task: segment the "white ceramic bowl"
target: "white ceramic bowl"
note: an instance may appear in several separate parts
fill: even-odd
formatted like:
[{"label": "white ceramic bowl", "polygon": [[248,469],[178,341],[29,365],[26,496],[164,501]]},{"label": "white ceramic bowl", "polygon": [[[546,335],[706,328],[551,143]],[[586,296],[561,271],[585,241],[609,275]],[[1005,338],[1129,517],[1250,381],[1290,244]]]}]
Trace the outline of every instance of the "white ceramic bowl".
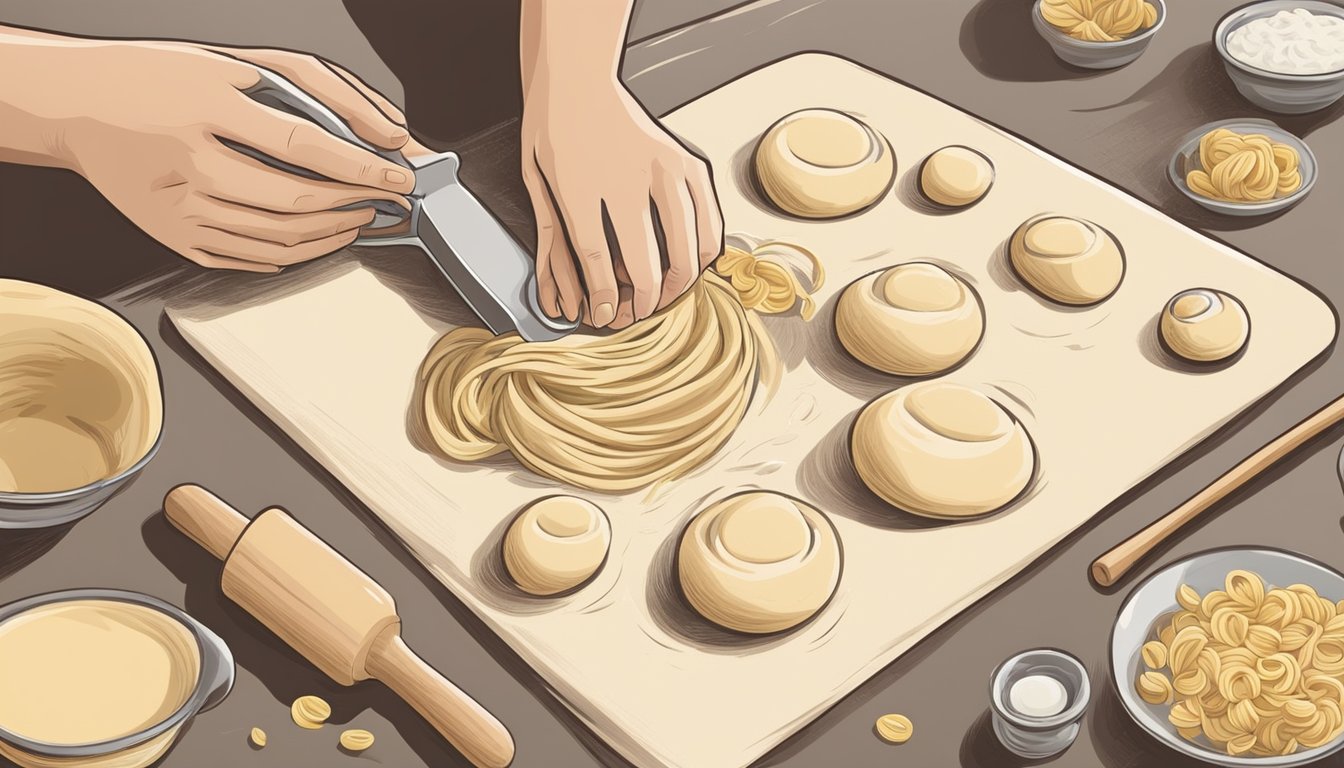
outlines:
[{"label": "white ceramic bowl", "polygon": [[1122,605],[1111,635],[1110,662],[1112,676],[1121,702],[1136,723],[1160,742],[1183,754],[1212,764],[1234,768],[1283,768],[1306,765],[1344,749],[1344,735],[1323,746],[1288,755],[1263,757],[1230,756],[1202,739],[1197,742],[1183,739],[1167,719],[1169,705],[1150,705],[1138,696],[1134,686],[1142,667],[1140,655],[1142,644],[1156,637],[1154,626],[1160,619],[1181,609],[1174,598],[1181,584],[1188,584],[1202,594],[1224,587],[1226,574],[1231,570],[1242,569],[1261,575],[1268,587],[1283,587],[1299,583],[1312,586],[1324,597],[1335,600],[1344,599],[1344,575],[1328,566],[1297,554],[1268,548],[1225,548],[1197,554],[1173,564],[1152,575],[1136,586]]},{"label": "white ceramic bowl", "polygon": [[1032,20],[1037,31],[1049,44],[1060,59],[1074,66],[1091,69],[1113,69],[1129,64],[1140,56],[1146,49],[1154,36],[1165,23],[1167,16],[1167,8],[1164,0],[1148,0],[1158,8],[1158,18],[1153,26],[1128,38],[1113,42],[1089,42],[1075,39],[1046,21],[1042,13],[1042,0],[1036,0],[1032,9]]},{"label": "white ceramic bowl", "polygon": [[[1206,209],[1222,214],[1240,217],[1267,215],[1283,211],[1295,205],[1307,196],[1315,184],[1319,173],[1319,165],[1309,146],[1301,139],[1279,127],[1271,121],[1259,119],[1233,119],[1213,122],[1200,127],[1183,136],[1168,169],[1169,178],[1179,190],[1193,201]],[[1186,176],[1190,170],[1200,167],[1199,154],[1200,139],[1209,132],[1219,128],[1225,128],[1242,134],[1257,133],[1266,135],[1276,141],[1291,146],[1297,150],[1300,160],[1299,171],[1302,177],[1301,187],[1291,195],[1262,202],[1244,203],[1217,200],[1205,197],[1193,191],[1186,182]]]},{"label": "white ceramic bowl", "polygon": [[1239,28],[1254,20],[1271,16],[1283,10],[1305,9],[1317,15],[1328,14],[1344,18],[1344,6],[1321,0],[1262,0],[1235,9],[1222,18],[1215,28],[1213,41],[1229,76],[1240,93],[1253,104],[1270,111],[1288,114],[1302,114],[1326,108],[1344,96],[1344,70],[1318,74],[1300,75],[1279,73],[1259,68],[1234,58],[1227,49],[1228,38]]}]

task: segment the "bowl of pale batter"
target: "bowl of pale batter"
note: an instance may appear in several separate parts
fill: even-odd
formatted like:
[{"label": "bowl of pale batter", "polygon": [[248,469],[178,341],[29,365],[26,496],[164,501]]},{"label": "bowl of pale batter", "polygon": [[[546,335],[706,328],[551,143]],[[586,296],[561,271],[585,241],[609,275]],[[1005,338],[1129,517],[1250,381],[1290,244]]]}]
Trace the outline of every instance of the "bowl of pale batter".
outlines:
[{"label": "bowl of pale batter", "polygon": [[221,702],[234,684],[234,663],[230,651],[219,637],[178,608],[150,596],[118,590],[82,589],[35,596],[0,607],[0,737],[0,757],[26,768],[73,764],[89,768],[139,768],[159,761],[191,718]]},{"label": "bowl of pale batter", "polygon": [[0,529],[45,527],[67,523],[89,513],[138,473],[158,449],[163,419],[162,389],[157,364],[147,342],[126,320],[100,304],[45,286],[16,280],[0,279]]},{"label": "bowl of pale batter", "polygon": [[1298,114],[1313,112],[1330,106],[1344,96],[1344,6],[1320,0],[1261,0],[1235,9],[1222,18],[1215,28],[1213,41],[1229,76],[1240,93],[1256,106],[1279,113]]}]

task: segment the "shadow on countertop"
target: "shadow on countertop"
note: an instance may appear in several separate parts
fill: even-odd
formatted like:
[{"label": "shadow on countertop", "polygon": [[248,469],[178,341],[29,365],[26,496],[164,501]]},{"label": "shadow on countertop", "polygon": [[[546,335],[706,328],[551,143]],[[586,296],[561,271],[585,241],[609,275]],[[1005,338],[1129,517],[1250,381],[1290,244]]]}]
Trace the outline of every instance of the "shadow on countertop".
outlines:
[{"label": "shadow on countertop", "polygon": [[1056,57],[1048,44],[1037,32],[1032,21],[1032,4],[1024,0],[980,0],[965,18],[960,29],[959,44],[963,54],[981,75],[1000,81],[1038,82],[1085,79],[1098,76],[1104,72],[1071,66]]}]

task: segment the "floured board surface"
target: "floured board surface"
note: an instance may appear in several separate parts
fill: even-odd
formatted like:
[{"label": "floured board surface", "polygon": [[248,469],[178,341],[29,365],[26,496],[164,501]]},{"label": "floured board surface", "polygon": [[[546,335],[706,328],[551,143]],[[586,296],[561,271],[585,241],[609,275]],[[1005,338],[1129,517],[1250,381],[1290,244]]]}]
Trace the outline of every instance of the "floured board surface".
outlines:
[{"label": "floured board surface", "polygon": [[[941,102],[841,59],[806,53],[754,72],[676,111],[664,122],[713,161],[728,231],[792,240],[821,255],[829,275],[811,324],[791,315],[766,319],[786,370],[773,398],[757,398],[737,433],[711,462],[680,482],[624,496],[586,495],[605,509],[613,524],[612,556],[593,583],[555,601],[524,597],[509,587],[496,554],[507,522],[527,502],[563,490],[503,457],[471,466],[438,459],[413,445],[407,427],[417,366],[438,335],[471,317],[415,256],[343,255],[264,282],[248,278],[173,302],[169,316],[194,347],[385,522],[428,568],[543,676],[566,705],[621,753],[640,766],[739,768],[765,753],[962,609],[1010,577],[1126,491],[1292,375],[1327,347],[1336,332],[1332,311],[1309,290],[1243,255],[1183,227],[1138,201]],[[930,525],[892,511],[860,485],[847,456],[847,430],[863,403],[903,383],[857,365],[837,346],[831,325],[834,299],[851,280],[881,267],[915,259],[940,262],[977,286],[989,325],[979,352],[947,378],[995,395],[1029,428],[1040,453],[1040,475],[1028,496],[997,516],[957,524]],[[843,541],[845,565],[837,595],[815,620],[783,636],[747,638],[715,629],[692,612],[677,594],[672,570],[676,539],[688,518],[714,500],[754,487],[800,496],[829,514]],[[895,188],[875,209],[837,222],[802,222],[774,214],[746,186],[744,168],[757,136],[780,116],[807,107],[830,107],[859,115],[889,138],[900,164]],[[1005,264],[1001,246],[1020,222],[1045,210],[1092,219],[1117,235],[1128,255],[1128,273],[1117,295],[1093,309],[1060,311],[1021,287]],[[1155,345],[1155,321],[1164,302],[1179,290],[1202,285],[1228,291],[1245,302],[1255,325],[1245,356],[1225,370],[1197,373],[1174,368]],[[998,181],[987,199],[962,214],[931,215],[912,203],[911,176],[927,153],[947,144],[970,145],[994,159]]]}]

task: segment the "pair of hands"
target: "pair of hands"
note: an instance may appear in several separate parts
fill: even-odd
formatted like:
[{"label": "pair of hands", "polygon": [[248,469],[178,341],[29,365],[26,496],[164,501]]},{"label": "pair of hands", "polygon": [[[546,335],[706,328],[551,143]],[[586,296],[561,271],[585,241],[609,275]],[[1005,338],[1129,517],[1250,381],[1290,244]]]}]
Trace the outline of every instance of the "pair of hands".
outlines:
[{"label": "pair of hands", "polygon": [[[63,163],[83,175],[133,223],[171,249],[202,266],[266,273],[327,254],[351,243],[374,218],[373,209],[335,210],[374,198],[409,207],[405,197],[416,184],[410,171],[334,136],[306,120],[261,105],[242,92],[258,83],[260,66],[287,77],[341,116],[361,138],[379,147],[414,154],[427,151],[410,139],[402,112],[352,74],[314,57],[280,50],[238,49],[158,42],[152,43],[94,43],[54,49],[46,78],[58,129],[52,140]],[[312,180],[274,169],[223,144],[220,139],[232,140],[332,179]]]},{"label": "pair of hands", "polygon": [[[372,198],[403,205],[415,182],[410,171],[331,135],[310,122],[261,105],[242,92],[259,83],[261,66],[284,76],[335,111],[369,144],[415,156],[429,151],[410,138],[402,112],[348,71],[312,56],[277,50],[241,49],[167,42],[89,42],[51,47],[40,62],[50,103],[39,106],[57,127],[49,141],[58,160],[83,175],[136,226],[185,257],[204,266],[269,273],[335,251],[353,242],[374,217],[372,209],[337,210]],[[661,129],[615,78],[554,79],[540,76],[529,83],[523,122],[523,174],[538,221],[537,272],[541,306],[554,317],[581,318],[594,327],[625,327],[675,300],[722,250],[723,228],[708,166]],[[229,148],[221,139],[243,144],[331,179],[311,180],[278,170]],[[609,218],[620,256],[614,255],[603,218]],[[666,262],[660,253],[659,233],[666,244]]]}]

